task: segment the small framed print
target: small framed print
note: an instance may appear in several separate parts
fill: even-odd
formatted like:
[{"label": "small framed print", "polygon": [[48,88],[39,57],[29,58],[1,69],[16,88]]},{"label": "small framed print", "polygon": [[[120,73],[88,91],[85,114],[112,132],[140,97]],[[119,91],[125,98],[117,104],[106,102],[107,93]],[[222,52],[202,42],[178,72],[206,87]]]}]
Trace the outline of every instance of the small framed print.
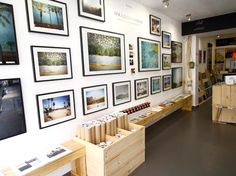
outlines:
[{"label": "small framed print", "polygon": [[166,91],[171,89],[171,75],[163,75],[162,79],[163,77],[163,91]]},{"label": "small framed print", "polygon": [[171,33],[164,31],[162,31],[162,48],[165,48],[170,49],[171,47]]},{"label": "small framed print", "polygon": [[141,79],[135,80],[135,98],[136,100],[139,99],[146,97],[148,97],[149,93],[149,83],[148,78],[143,78],[145,79]]},{"label": "small framed print", "polygon": [[183,75],[182,71],[182,67],[174,67],[176,68],[172,68],[172,86],[173,90],[175,88],[181,87],[182,85],[182,73]]},{"label": "small framed print", "polygon": [[33,62],[34,74],[35,82],[48,81],[54,80],[71,79],[72,77],[72,69],[70,48],[51,47],[41,46],[31,46],[32,56]]},{"label": "small framed print", "polygon": [[155,77],[151,77],[150,82],[151,80],[151,94],[154,94],[162,92],[161,91],[161,76],[153,76]]},{"label": "small framed print", "polygon": [[40,129],[42,129],[48,127],[65,122],[76,118],[75,108],[74,97],[74,91],[72,90],[67,90],[65,91],[55,92],[43,94],[36,95],[38,107],[39,121],[39,125]]},{"label": "small framed print", "polygon": [[104,0],[78,0],[78,6],[79,16],[80,16],[96,20],[100,21],[105,22],[105,7]]},{"label": "small framed print", "polygon": [[26,0],[26,4],[28,20],[29,30],[31,32],[45,33],[49,34],[60,35],[69,36],[68,20],[67,15],[67,7],[66,3],[61,2],[53,0]]},{"label": "small framed print", "polygon": [[171,62],[174,63],[182,63],[182,43],[174,41],[171,41]]},{"label": "small framed print", "polygon": [[159,36],[161,35],[161,19],[155,16],[151,15],[149,16],[150,22],[150,34],[156,35]]},{"label": "small framed print", "polygon": [[171,55],[169,54],[162,54],[162,69],[165,70],[170,70],[171,68]]},{"label": "small framed print", "polygon": [[88,87],[86,87],[82,88],[83,109],[83,114],[85,115],[100,111],[108,108],[108,104],[107,89],[107,85],[103,84],[105,85],[99,85]]},{"label": "small framed print", "polygon": [[116,82],[112,84],[113,90],[113,105],[115,106],[126,103],[131,101],[131,81],[124,81],[122,82]]}]

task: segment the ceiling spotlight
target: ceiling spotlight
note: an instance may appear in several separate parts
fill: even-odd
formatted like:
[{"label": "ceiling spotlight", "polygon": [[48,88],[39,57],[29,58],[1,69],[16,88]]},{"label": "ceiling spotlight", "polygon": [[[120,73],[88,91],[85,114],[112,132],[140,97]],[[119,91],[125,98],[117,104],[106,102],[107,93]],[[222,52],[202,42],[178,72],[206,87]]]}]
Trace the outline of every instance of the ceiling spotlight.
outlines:
[{"label": "ceiling spotlight", "polygon": [[218,33],[217,38],[220,38],[220,35]]},{"label": "ceiling spotlight", "polygon": [[167,8],[169,5],[169,0],[163,0],[164,7]]},{"label": "ceiling spotlight", "polygon": [[191,21],[191,14],[187,14],[186,17],[188,21]]}]

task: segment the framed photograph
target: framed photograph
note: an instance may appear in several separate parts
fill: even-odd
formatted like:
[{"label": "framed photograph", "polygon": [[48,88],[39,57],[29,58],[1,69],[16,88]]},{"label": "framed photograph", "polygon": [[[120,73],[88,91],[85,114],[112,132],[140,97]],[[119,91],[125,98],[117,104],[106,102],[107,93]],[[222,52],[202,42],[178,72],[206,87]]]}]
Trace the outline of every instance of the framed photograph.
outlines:
[{"label": "framed photograph", "polygon": [[108,108],[108,100],[107,85],[103,84],[105,85],[99,85],[88,87],[86,87],[82,88],[83,110],[83,114],[85,115],[103,110]]},{"label": "framed photograph", "polygon": [[29,30],[31,32],[45,33],[49,34],[60,35],[69,36],[68,20],[67,13],[67,7],[66,3],[61,2],[53,0],[26,0],[26,4],[28,20]]},{"label": "framed photograph", "polygon": [[131,101],[131,81],[124,81],[122,82],[116,82],[112,84],[113,92],[113,105],[115,106],[126,103]]},{"label": "framed photograph", "polygon": [[171,62],[174,63],[182,63],[182,43],[174,41],[171,41]]},{"label": "framed photograph", "polygon": [[13,9],[12,5],[7,4],[3,3],[0,2],[0,65],[15,65],[19,64],[18,52],[17,45],[16,35],[15,28],[14,16]]},{"label": "framed photograph", "polygon": [[74,91],[72,90],[67,90],[65,91],[55,92],[44,94],[36,95],[37,99],[38,109],[39,119],[39,123],[40,129],[42,129],[48,127],[65,122],[76,118],[75,108],[74,97]]},{"label": "framed photograph", "polygon": [[165,91],[170,90],[172,86],[171,85],[171,75],[163,75],[162,79],[163,77],[163,91]]},{"label": "framed photograph", "polygon": [[159,71],[161,68],[160,58],[161,54],[160,43],[159,41],[152,40],[138,37],[138,54],[139,70],[140,72],[147,71]]},{"label": "framed photograph", "polygon": [[71,55],[70,48],[49,47],[43,46],[31,46],[33,65],[35,82],[66,79],[71,79],[72,77]]},{"label": "framed photograph", "polygon": [[204,50],[203,53],[203,63],[206,63],[206,50]]},{"label": "framed photograph", "polygon": [[0,79],[0,130],[0,140],[1,140],[18,135],[22,134],[26,132],[26,128],[24,110],[23,103],[21,86],[21,82],[19,78],[16,78],[12,79]]},{"label": "framed photograph", "polygon": [[155,76],[150,78],[152,79],[150,80],[151,82],[151,94],[154,94],[162,92],[161,91],[161,76]]},{"label": "framed photograph", "polygon": [[199,56],[198,54],[199,60],[199,64],[203,63],[202,62],[202,50],[199,50]]},{"label": "framed photograph", "polygon": [[84,27],[80,27],[80,31],[82,39],[81,42],[82,51],[83,71],[83,75],[86,76],[113,74],[126,73],[125,54],[125,38],[124,34],[115,33],[101,30]]},{"label": "framed photograph", "polygon": [[148,78],[143,78],[145,79],[141,79],[135,80],[135,98],[136,100],[139,99],[146,97],[149,95],[149,82]]},{"label": "framed photograph", "polygon": [[174,67],[176,68],[172,68],[172,88],[177,88],[182,86],[182,73],[183,75],[182,71],[182,67]]},{"label": "framed photograph", "polygon": [[105,22],[105,9],[104,0],[78,0],[78,8],[79,14],[80,16],[96,20],[100,21]]},{"label": "framed photograph", "polygon": [[171,69],[171,55],[169,54],[162,54],[162,68],[163,70],[167,70]]},{"label": "framed photograph", "polygon": [[162,48],[165,48],[170,49],[171,47],[171,33],[164,31],[162,31]]},{"label": "framed photograph", "polygon": [[161,35],[161,19],[155,16],[151,15],[149,16],[150,22],[150,34],[156,35],[159,36]]}]

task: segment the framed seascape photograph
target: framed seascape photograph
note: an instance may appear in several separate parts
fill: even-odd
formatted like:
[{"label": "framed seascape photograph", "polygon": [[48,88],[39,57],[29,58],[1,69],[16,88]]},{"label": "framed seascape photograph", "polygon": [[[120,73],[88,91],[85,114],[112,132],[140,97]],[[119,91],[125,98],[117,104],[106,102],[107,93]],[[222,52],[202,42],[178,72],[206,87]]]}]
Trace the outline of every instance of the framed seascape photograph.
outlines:
[{"label": "framed seascape photograph", "polygon": [[0,140],[1,140],[18,135],[22,134],[26,132],[26,127],[24,110],[22,94],[21,86],[21,82],[19,78],[15,78],[11,79],[0,79],[0,130]]},{"label": "framed seascape photograph", "polygon": [[150,34],[156,35],[159,36],[161,35],[161,19],[155,16],[151,15],[149,16],[150,22]]},{"label": "framed seascape photograph", "polygon": [[125,38],[124,34],[115,33],[106,31],[100,30],[84,27],[80,27],[81,36],[82,40],[81,39],[83,69],[83,75],[86,76],[100,75],[109,74],[117,74],[126,72],[125,57]]},{"label": "framed seascape photograph", "polygon": [[138,62],[139,67],[138,67],[140,72],[147,71],[159,71],[161,68],[160,58],[161,54],[160,43],[159,41],[152,40],[138,37]]},{"label": "framed seascape photograph", "polygon": [[171,47],[171,33],[164,31],[162,31],[162,48],[165,48],[170,49]]},{"label": "framed seascape photograph", "polygon": [[84,115],[85,115],[96,112],[103,110],[108,108],[108,100],[107,85],[103,84],[105,85],[99,85],[88,87],[86,87],[82,88],[83,109],[83,111]]},{"label": "framed seascape photograph", "polygon": [[182,63],[182,43],[174,41],[171,41],[171,62],[174,63]]},{"label": "framed seascape photograph", "polygon": [[183,75],[182,71],[182,67],[174,67],[176,68],[172,68],[172,88],[177,88],[182,86],[182,73]]},{"label": "framed seascape photograph", "polygon": [[8,4],[2,3],[0,1],[0,65],[14,65],[19,64],[18,52],[17,45],[16,35],[15,28],[14,15],[13,10],[13,6]]},{"label": "framed seascape photograph", "polygon": [[135,80],[134,84],[135,82],[135,98],[136,100],[139,99],[146,97],[149,95],[149,82],[148,78],[143,78],[145,79],[141,79]]},{"label": "framed seascape photograph", "polygon": [[33,65],[35,82],[47,81],[56,80],[67,79],[71,79],[72,77],[71,55],[70,48],[51,47],[41,46],[31,46]]},{"label": "framed seascape photograph", "polygon": [[171,89],[172,88],[171,83],[171,75],[164,75],[162,76],[163,80],[163,91],[166,91]]},{"label": "framed seascape photograph", "polygon": [[37,95],[36,94],[37,100],[39,119],[39,125],[40,129],[42,129],[48,127],[65,122],[76,118],[75,108],[74,97],[74,91],[72,90],[67,90],[65,91],[55,92]]},{"label": "framed seascape photograph", "polygon": [[122,82],[118,82],[112,83],[113,93],[113,105],[115,106],[126,103],[131,101],[131,81],[124,81]]},{"label": "framed seascape photograph", "polygon": [[171,55],[169,54],[162,54],[162,68],[163,70],[167,70],[171,69]]},{"label": "framed seascape photograph", "polygon": [[45,33],[59,35],[69,36],[68,20],[67,13],[67,7],[66,3],[61,2],[53,0],[26,0],[26,4],[28,20],[29,30],[31,32]]},{"label": "framed seascape photograph", "polygon": [[105,7],[104,0],[78,0],[78,8],[79,14],[80,16],[96,20],[100,21],[105,22]]},{"label": "framed seascape photograph", "polygon": [[151,94],[154,94],[162,92],[161,91],[161,76],[153,76],[155,77],[151,77],[150,82],[151,80]]}]

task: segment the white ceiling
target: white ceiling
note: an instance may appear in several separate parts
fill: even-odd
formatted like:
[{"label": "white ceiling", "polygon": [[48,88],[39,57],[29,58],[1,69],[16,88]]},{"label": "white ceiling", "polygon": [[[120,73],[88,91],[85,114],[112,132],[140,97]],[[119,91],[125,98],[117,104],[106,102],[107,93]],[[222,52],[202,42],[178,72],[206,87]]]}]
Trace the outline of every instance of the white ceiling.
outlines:
[{"label": "white ceiling", "polygon": [[166,15],[177,20],[183,22],[187,22],[186,17],[187,13],[192,15],[192,20],[200,19],[215,16],[233,12],[236,12],[236,0],[170,0],[170,4],[168,8],[164,8],[162,1],[163,0],[133,0],[140,3],[147,7],[154,9],[154,10]]}]

